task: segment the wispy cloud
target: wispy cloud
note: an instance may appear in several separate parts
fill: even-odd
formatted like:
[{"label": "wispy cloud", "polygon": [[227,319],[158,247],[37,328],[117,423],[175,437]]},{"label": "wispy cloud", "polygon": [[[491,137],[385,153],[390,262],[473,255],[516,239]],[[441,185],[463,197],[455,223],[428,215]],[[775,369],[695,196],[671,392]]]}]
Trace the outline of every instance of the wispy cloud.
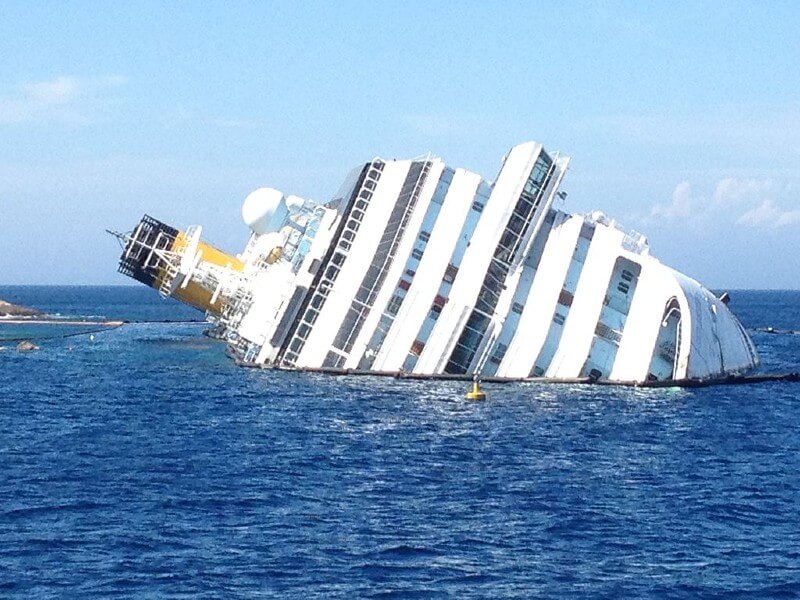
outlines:
[{"label": "wispy cloud", "polygon": [[776,206],[771,199],[766,199],[762,203],[741,215],[736,222],[737,224],[754,227],[780,228],[781,227],[800,224],[800,209],[790,210],[784,210]]},{"label": "wispy cloud", "polygon": [[200,113],[179,105],[174,115],[170,115],[168,119],[171,123],[177,122],[186,122],[225,129],[257,129],[266,126],[268,122],[261,119],[252,119],[235,117],[215,116]]},{"label": "wispy cloud", "polygon": [[91,78],[84,78],[62,75],[49,80],[24,82],[8,93],[0,97],[0,125],[16,124],[30,122],[58,122],[75,125],[92,123],[96,117],[101,100],[113,89],[125,85],[129,79],[120,75]]},{"label": "wispy cloud", "polygon": [[465,126],[462,119],[452,116],[437,114],[412,114],[405,117],[406,124],[415,132],[435,136],[446,136],[460,133],[464,130]]},{"label": "wispy cloud", "polygon": [[670,202],[655,204],[648,215],[639,218],[639,222],[674,221],[690,227],[703,228],[712,220],[718,223],[761,228],[779,228],[800,223],[800,199],[791,184],[779,182],[770,178],[743,178],[727,177],[717,181],[712,194],[708,195],[694,193],[690,181],[683,181],[675,187]]},{"label": "wispy cloud", "polygon": [[651,210],[650,217],[655,218],[679,218],[688,217],[692,210],[692,191],[690,182],[685,181],[678,184],[673,193],[671,202],[666,204],[655,204]]},{"label": "wispy cloud", "polygon": [[616,114],[601,115],[579,121],[575,124],[576,128],[597,132],[610,139],[628,143],[642,144],[651,147],[674,147],[686,151],[691,148],[704,148],[713,145],[729,148],[746,149],[750,152],[755,148],[768,151],[781,147],[788,153],[795,153],[797,149],[796,141],[800,133],[800,106],[796,104],[754,107],[716,106],[702,111],[666,114],[662,113]]},{"label": "wispy cloud", "polygon": [[477,135],[485,135],[487,131],[496,131],[503,126],[486,115],[466,112],[456,112],[452,113],[414,113],[402,115],[402,122],[412,133],[426,137],[455,137]]}]

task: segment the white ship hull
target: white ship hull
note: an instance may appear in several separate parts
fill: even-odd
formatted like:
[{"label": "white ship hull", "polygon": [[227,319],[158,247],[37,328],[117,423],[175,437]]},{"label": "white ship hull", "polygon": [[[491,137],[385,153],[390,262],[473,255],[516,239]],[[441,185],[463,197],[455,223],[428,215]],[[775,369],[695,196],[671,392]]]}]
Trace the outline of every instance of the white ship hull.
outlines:
[{"label": "white ship hull", "polygon": [[631,382],[709,378],[752,370],[759,362],[751,340],[726,304],[696,282],[653,259],[643,236],[625,232],[603,214],[573,215],[552,208],[570,159],[546,153],[540,144],[530,142],[512,148],[492,184],[471,171],[450,168],[437,158],[385,161],[378,158],[353,171],[333,200],[320,206],[270,190],[258,190],[247,199],[242,213],[252,232],[244,253],[233,258],[199,242],[199,231],[183,233],[147,218],[126,239],[120,270],[162,291],[205,310],[236,356],[247,363],[295,368],[349,369],[424,374],[475,374],[502,377],[587,378]]}]

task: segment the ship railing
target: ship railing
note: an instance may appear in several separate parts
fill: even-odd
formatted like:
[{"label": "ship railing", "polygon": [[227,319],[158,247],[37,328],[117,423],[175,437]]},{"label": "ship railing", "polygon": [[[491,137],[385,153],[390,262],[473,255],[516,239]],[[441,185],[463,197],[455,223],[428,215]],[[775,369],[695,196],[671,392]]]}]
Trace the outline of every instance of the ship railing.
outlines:
[{"label": "ship railing", "polygon": [[171,283],[177,273],[181,258],[180,254],[159,246],[162,242],[166,242],[166,247],[170,246],[173,240],[160,231],[152,244],[138,239],[142,229],[140,224],[133,232],[123,233],[110,230],[105,231],[117,238],[124,251],[121,261],[125,261],[133,257],[137,259],[147,252],[145,260],[141,261],[141,267],[147,269],[164,269],[164,274],[159,283],[158,290],[161,295],[168,296]]},{"label": "ship railing", "polygon": [[[383,282],[381,275],[386,271],[387,267],[395,258],[399,244],[399,240],[404,234],[411,215],[416,206],[420,193],[426,182],[431,166],[431,154],[429,153],[422,159],[424,163],[419,175],[411,191],[409,201],[400,220],[400,223],[395,232],[390,243],[389,251],[383,261],[377,275],[373,280],[371,286],[367,289],[366,302],[362,302],[362,316],[364,309],[371,309],[376,296],[375,291]],[[354,330],[344,343],[345,347],[350,343],[353,335],[358,333]]]},{"label": "ship railing", "polygon": [[163,297],[169,297],[172,292],[172,285],[178,273],[178,266],[172,262],[167,262],[164,271],[165,275],[162,278],[158,290],[159,294]]},{"label": "ship railing", "polygon": [[629,231],[624,234],[622,245],[623,248],[635,254],[641,254],[647,246],[647,242],[644,235],[635,231]]}]

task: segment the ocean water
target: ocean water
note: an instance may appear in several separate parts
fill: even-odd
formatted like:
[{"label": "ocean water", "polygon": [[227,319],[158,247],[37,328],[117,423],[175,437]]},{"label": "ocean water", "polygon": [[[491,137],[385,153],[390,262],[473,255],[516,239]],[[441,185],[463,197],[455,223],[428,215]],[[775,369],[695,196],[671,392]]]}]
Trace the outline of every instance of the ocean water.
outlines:
[{"label": "ocean water", "polygon": [[[687,390],[548,385],[486,385],[487,402],[466,402],[464,383],[321,376],[238,369],[196,323],[131,324],[96,335],[45,340],[40,351],[21,355],[10,345],[0,352],[0,598],[252,598],[256,597],[395,598],[796,598],[800,594],[800,383],[772,383]],[[196,314],[143,288],[0,288],[0,298],[64,314],[150,320],[194,318]],[[800,330],[800,292],[740,292],[734,292],[732,306],[746,326]],[[767,371],[800,370],[800,336],[753,333]]]}]

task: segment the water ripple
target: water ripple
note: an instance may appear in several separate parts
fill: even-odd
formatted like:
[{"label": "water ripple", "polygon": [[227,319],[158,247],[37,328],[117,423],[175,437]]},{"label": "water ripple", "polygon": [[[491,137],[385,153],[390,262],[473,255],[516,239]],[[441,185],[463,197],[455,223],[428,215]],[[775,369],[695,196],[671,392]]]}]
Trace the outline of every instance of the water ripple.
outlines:
[{"label": "water ripple", "polygon": [[[463,384],[252,371],[234,368],[218,345],[200,336],[197,325],[125,326],[87,341],[52,342],[36,354],[0,353],[0,596],[16,598],[84,597],[390,597],[503,597],[792,598],[800,595],[800,474],[800,409],[798,384],[723,387],[698,390],[646,390],[540,385],[487,385],[488,402],[466,402]],[[765,335],[759,342],[772,365],[789,365],[800,356],[800,341]],[[92,313],[109,315],[112,305],[136,309],[122,291],[100,295],[106,309],[87,298],[72,300]],[[778,305],[776,317],[798,328],[800,304],[795,303],[793,325],[787,307]]]}]

